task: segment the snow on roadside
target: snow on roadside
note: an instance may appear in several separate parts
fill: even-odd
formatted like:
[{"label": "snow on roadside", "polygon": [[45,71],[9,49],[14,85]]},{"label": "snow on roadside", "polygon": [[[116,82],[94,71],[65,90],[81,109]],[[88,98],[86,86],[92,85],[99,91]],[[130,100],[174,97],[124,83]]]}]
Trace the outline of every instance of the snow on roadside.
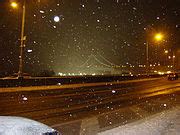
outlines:
[{"label": "snow on roadside", "polygon": [[132,123],[112,129],[98,133],[98,135],[178,135],[180,132],[180,110],[176,109],[175,110],[167,112],[163,112],[161,113],[145,119]]},{"label": "snow on roadside", "polygon": [[55,130],[41,123],[28,119],[20,117],[14,117],[4,116],[0,116],[0,135],[42,135],[44,133],[51,132],[55,132]]}]

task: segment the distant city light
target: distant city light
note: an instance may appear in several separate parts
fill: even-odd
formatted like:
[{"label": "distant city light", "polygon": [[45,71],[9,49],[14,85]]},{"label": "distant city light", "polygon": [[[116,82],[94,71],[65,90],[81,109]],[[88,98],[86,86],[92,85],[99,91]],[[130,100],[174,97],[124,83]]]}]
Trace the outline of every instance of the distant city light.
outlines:
[{"label": "distant city light", "polygon": [[169,53],[168,52],[168,50],[165,50],[165,54]]},{"label": "distant city light", "polygon": [[159,75],[164,75],[164,72],[158,72]]},{"label": "distant city light", "polygon": [[62,73],[58,73],[59,76],[62,76],[64,74]]},{"label": "distant city light", "polygon": [[83,74],[84,73],[80,73],[81,77]]},{"label": "distant city light", "polygon": [[66,76],[66,74],[59,72],[58,75],[61,76]]},{"label": "distant city light", "polygon": [[60,83],[56,84],[60,86],[62,84]]},{"label": "distant city light", "polygon": [[167,71],[167,74],[173,73],[171,71]]}]

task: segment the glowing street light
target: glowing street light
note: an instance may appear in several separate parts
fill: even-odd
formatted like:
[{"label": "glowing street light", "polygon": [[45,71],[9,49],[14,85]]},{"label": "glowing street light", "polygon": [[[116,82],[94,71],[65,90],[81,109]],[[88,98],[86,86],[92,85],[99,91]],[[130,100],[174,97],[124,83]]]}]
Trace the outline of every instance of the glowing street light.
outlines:
[{"label": "glowing street light", "polygon": [[163,35],[164,34],[159,33],[155,34],[155,37],[154,37],[156,41],[162,41],[163,39]]},{"label": "glowing street light", "polygon": [[[24,52],[26,37],[24,34],[25,28],[25,21],[26,7],[26,0],[23,1],[22,12],[22,17],[21,32],[21,38],[20,49],[19,64],[18,78],[23,78],[23,71],[24,57]],[[17,8],[18,6],[19,5],[15,2],[11,2],[11,7],[13,8]]]},{"label": "glowing street light", "polygon": [[[25,31],[25,23],[26,19],[25,21],[26,15],[26,1],[28,0],[22,0],[22,18],[21,22],[22,20],[21,27],[21,35],[20,44],[20,48],[19,63],[18,78],[21,79],[23,79],[23,75],[24,63],[24,51],[26,38]],[[10,4],[11,7],[15,9],[16,7],[17,9],[18,5],[16,1],[15,0],[11,0],[12,2]],[[29,53],[33,51],[32,50],[28,50]],[[37,0],[38,2],[39,4],[41,0]]]},{"label": "glowing street light", "polygon": [[165,50],[164,53],[167,54],[168,54],[168,50]]},{"label": "glowing street light", "polygon": [[18,7],[18,4],[15,2],[11,2],[11,4],[10,4],[13,9],[14,7],[14,9]]},{"label": "glowing street light", "polygon": [[174,51],[173,54],[172,59],[173,65],[173,69],[175,73],[175,59],[176,57]]},{"label": "glowing street light", "polygon": [[[146,42],[146,70],[148,76],[149,68],[149,44],[150,43]],[[155,41],[159,42],[163,40],[164,36],[162,33],[156,33],[154,36]],[[169,52],[164,52],[167,53]]]}]

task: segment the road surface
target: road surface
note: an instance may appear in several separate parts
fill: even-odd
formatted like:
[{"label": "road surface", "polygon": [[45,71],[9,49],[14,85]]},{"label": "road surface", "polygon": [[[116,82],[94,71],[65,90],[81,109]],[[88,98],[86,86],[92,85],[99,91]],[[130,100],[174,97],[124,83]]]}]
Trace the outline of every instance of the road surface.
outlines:
[{"label": "road surface", "polygon": [[178,108],[180,104],[180,80],[174,81],[169,81],[165,78],[160,78],[156,79],[151,79],[135,80],[120,82],[97,83],[65,85],[63,86],[51,86],[37,87],[15,88],[1,88],[0,93],[0,116],[20,116],[28,118],[39,121],[52,127],[56,129],[65,134],[70,134],[74,135],[83,134],[95,134],[123,125],[166,111],[172,110]]}]

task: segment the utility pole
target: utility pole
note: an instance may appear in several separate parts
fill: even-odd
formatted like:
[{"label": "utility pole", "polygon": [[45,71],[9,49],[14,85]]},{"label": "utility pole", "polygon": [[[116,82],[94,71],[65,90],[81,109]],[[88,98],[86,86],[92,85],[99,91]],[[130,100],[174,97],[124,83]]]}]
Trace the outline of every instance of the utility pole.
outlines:
[{"label": "utility pole", "polygon": [[23,5],[22,19],[21,32],[21,40],[20,44],[21,42],[20,47],[20,52],[19,61],[19,65],[18,78],[24,79],[23,78],[23,73],[24,59],[24,50],[25,46],[26,36],[24,36],[25,25],[25,21],[26,7],[26,0],[24,0]]},{"label": "utility pole", "polygon": [[146,42],[146,74],[149,75],[149,44],[150,43]]},{"label": "utility pole", "polygon": [[175,59],[176,57],[174,51],[173,53],[172,61],[173,67],[173,72],[175,72]]}]

